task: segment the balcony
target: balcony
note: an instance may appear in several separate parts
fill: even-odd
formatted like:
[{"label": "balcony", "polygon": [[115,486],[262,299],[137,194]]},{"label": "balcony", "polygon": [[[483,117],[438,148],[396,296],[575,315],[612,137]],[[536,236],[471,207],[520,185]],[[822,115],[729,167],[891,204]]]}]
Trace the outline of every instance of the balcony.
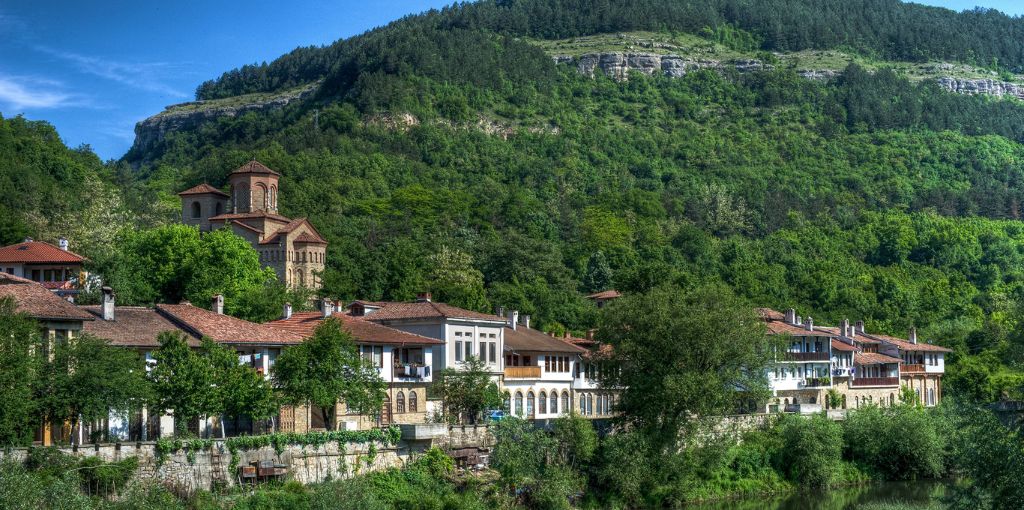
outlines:
[{"label": "balcony", "polygon": [[832,375],[835,377],[848,377],[852,375],[852,371],[851,367],[838,367],[832,369]]},{"label": "balcony", "polygon": [[394,366],[394,373],[396,377],[417,378],[430,377],[430,367],[410,364],[398,365]]},{"label": "balcony", "polygon": [[850,384],[853,386],[899,386],[899,377],[859,377],[852,380]]},{"label": "balcony", "polygon": [[902,364],[900,369],[902,373],[924,373],[926,370],[925,365],[921,364]]},{"label": "balcony", "polygon": [[804,381],[804,387],[826,387],[831,386],[831,379],[828,377],[817,377],[815,378],[806,378]]},{"label": "balcony", "polygon": [[507,379],[539,379],[541,376],[541,366],[519,366],[517,367],[506,367],[504,370],[504,377]]},{"label": "balcony", "polygon": [[819,352],[785,352],[782,354],[781,361],[805,362],[818,361],[829,361],[829,353],[826,351],[821,351]]}]

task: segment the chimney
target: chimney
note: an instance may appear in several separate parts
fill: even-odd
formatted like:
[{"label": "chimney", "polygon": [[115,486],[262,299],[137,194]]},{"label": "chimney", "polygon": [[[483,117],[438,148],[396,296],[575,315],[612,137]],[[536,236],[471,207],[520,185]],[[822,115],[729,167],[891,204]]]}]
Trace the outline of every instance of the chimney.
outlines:
[{"label": "chimney", "polygon": [[517,326],[519,319],[519,314],[518,310],[513,310],[508,313],[508,322],[510,326],[513,331],[517,330]]},{"label": "chimney", "polygon": [[283,308],[282,319],[289,319],[292,315],[292,307],[291,303],[286,302],[285,304],[284,302]]},{"label": "chimney", "polygon": [[33,238],[31,237],[25,237],[23,241],[25,243],[29,243],[33,242]]},{"label": "chimney", "polygon": [[420,302],[431,302],[432,298],[432,294],[429,292],[421,292],[417,294],[417,301]]},{"label": "chimney", "polygon": [[795,325],[802,325],[802,317],[797,315]]},{"label": "chimney", "polygon": [[344,305],[342,300],[338,300],[334,302],[334,311],[337,313],[342,313],[344,310]]},{"label": "chimney", "polygon": [[115,303],[115,295],[111,287],[105,286],[101,288],[102,296],[102,300],[101,309],[102,319],[106,321],[114,321]]},{"label": "chimney", "polygon": [[222,294],[215,294],[212,299],[212,310],[219,315],[223,315],[224,311],[224,298]]},{"label": "chimney", "polygon": [[851,337],[851,332],[850,323],[848,319],[843,319],[841,323],[841,335],[844,337]]},{"label": "chimney", "polygon": [[525,314],[521,317],[523,317],[523,324],[528,330],[530,327],[531,316],[529,314]]},{"label": "chimney", "polygon": [[789,308],[785,314],[785,322],[789,324],[796,324],[797,322],[795,310],[794,308]]},{"label": "chimney", "polygon": [[323,298],[321,302],[321,311],[325,319],[331,317],[333,310],[333,302],[327,298]]},{"label": "chimney", "polygon": [[909,339],[908,337],[909,342],[913,344],[917,344],[918,342],[916,327],[911,327],[909,333]]},{"label": "chimney", "polygon": [[596,330],[594,329],[588,329],[586,333],[586,339],[590,341],[594,340]]},{"label": "chimney", "polygon": [[505,315],[505,311],[504,306],[498,306],[497,309],[496,315],[500,317],[504,317]]},{"label": "chimney", "polygon": [[58,241],[58,246],[61,250],[66,251],[70,250],[69,249],[69,243],[67,239],[63,237],[60,237]]},{"label": "chimney", "polygon": [[808,331],[812,331],[814,330],[813,323],[813,318],[809,315],[806,319],[806,324],[805,326]]}]

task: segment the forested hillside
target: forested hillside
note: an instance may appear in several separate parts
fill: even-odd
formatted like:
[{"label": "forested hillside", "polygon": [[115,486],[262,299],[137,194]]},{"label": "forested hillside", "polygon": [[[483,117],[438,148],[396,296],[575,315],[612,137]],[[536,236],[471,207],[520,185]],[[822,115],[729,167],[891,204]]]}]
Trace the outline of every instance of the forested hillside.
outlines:
[{"label": "forested hillside", "polygon": [[[884,62],[941,59],[1007,72],[1024,65],[1024,21],[991,11],[962,13],[887,0],[750,2],[734,0],[576,2],[567,0],[518,0],[467,4],[408,18],[327,47],[298,49],[269,64],[243,67],[199,86],[192,110],[241,103],[240,94],[271,95],[313,83],[317,92],[283,105],[173,129],[155,142],[137,146],[120,162],[106,169],[87,152],[47,146],[94,177],[60,175],[67,166],[35,162],[40,181],[4,181],[3,206],[20,211],[56,206],[24,204],[11,196],[49,197],[81,182],[117,182],[135,217],[106,222],[108,231],[133,220],[144,226],[175,222],[180,214],[176,192],[203,181],[223,186],[228,172],[253,156],[282,173],[281,213],[309,217],[330,242],[324,293],[342,299],[408,299],[428,287],[439,298],[472,308],[515,307],[549,330],[592,328],[597,313],[582,293],[613,287],[638,291],[668,280],[686,286],[721,280],[756,305],[798,309],[821,322],[864,318],[870,327],[899,335],[915,325],[924,336],[972,354],[972,370],[991,377],[992,395],[1016,381],[1004,364],[1017,364],[1019,318],[1024,301],[1024,105],[1017,101],[950,94],[931,81],[909,80]],[[695,34],[715,45],[759,52],[773,67],[750,72],[692,71],[681,78],[635,75],[624,81],[579,75],[570,65],[556,65],[539,41],[629,30]],[[870,70],[853,64],[832,80],[808,80],[770,54],[808,48],[837,49],[872,63]],[[45,227],[21,213],[12,238]],[[45,128],[13,118],[0,136]],[[96,207],[85,195],[71,193],[70,209]],[[101,263],[113,258],[99,248],[85,253]]]}]

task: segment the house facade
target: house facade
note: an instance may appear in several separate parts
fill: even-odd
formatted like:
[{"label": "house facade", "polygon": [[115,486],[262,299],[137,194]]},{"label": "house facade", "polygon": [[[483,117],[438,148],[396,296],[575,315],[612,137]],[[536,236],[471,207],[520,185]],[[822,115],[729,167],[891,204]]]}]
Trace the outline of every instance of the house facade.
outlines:
[{"label": "house facade", "polygon": [[317,289],[321,287],[321,276],[325,266],[327,242],[306,218],[292,219],[278,214],[279,182],[281,174],[254,160],[241,166],[229,175],[230,194],[204,183],[179,193],[182,206],[182,223],[198,227],[203,232],[226,227],[249,242],[258,253],[262,264],[273,269],[279,280],[290,287],[305,287]]},{"label": "house facade", "polygon": [[506,406],[511,415],[532,420],[548,420],[566,415],[576,410],[576,382],[586,350],[563,340],[530,328],[528,317],[520,323],[518,312],[511,312],[504,333],[505,340],[504,357],[505,363],[502,380],[502,387],[508,394]]},{"label": "house facade", "polygon": [[28,238],[21,243],[0,248],[0,272],[33,281],[62,296],[73,296],[78,294],[87,276],[83,269],[85,258],[69,250],[68,239],[60,238],[57,246]]}]

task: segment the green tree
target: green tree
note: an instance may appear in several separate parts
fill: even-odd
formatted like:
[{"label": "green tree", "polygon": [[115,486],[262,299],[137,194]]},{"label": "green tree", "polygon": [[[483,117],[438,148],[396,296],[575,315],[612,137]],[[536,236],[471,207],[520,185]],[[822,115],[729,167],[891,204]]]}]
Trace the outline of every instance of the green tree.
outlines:
[{"label": "green tree", "polygon": [[112,411],[126,417],[133,411],[142,408],[151,396],[144,360],[134,351],[111,346],[108,341],[86,334],[69,341],[54,345],[52,358],[44,362],[37,397],[43,416],[51,423],[69,423],[75,431],[81,422],[91,422],[107,418]]},{"label": "green tree", "polygon": [[20,446],[31,442],[34,429],[38,424],[35,419],[36,403],[32,396],[39,368],[39,358],[31,353],[39,351],[41,346],[38,326],[32,318],[17,312],[17,306],[11,297],[0,297],[0,387],[4,388],[4,398],[0,399],[0,446]]},{"label": "green tree", "polygon": [[375,414],[380,412],[386,393],[386,384],[380,377],[372,361],[361,357],[350,334],[342,328],[338,319],[329,319],[315,329],[313,336],[301,344],[285,350],[276,361],[273,379],[284,400],[292,404],[314,405],[323,410],[328,429],[336,428],[336,411],[339,403],[344,402],[349,410],[362,414]]},{"label": "green tree", "polygon": [[430,271],[427,277],[427,284],[437,300],[456,306],[478,311],[487,310],[489,306],[484,288],[483,275],[480,271],[473,267],[473,258],[465,252],[443,246],[441,250],[429,257],[428,265]]},{"label": "green tree", "polygon": [[158,336],[161,346],[152,354],[156,363],[149,373],[154,395],[153,402],[156,409],[169,410],[173,413],[176,433],[180,435],[186,432],[190,423],[202,416],[216,414],[220,411],[218,395],[216,389],[217,375],[208,359],[189,346],[184,335],[178,332],[164,332]]},{"label": "green tree", "polygon": [[597,251],[588,259],[586,272],[582,281],[583,289],[589,292],[596,292],[612,288],[612,271],[602,251]]},{"label": "green tree", "polygon": [[597,432],[592,422],[574,413],[555,419],[552,428],[552,435],[555,442],[558,462],[576,471],[582,470],[588,466],[596,454],[599,443]]},{"label": "green tree", "polygon": [[[732,411],[746,401],[765,401],[769,394],[765,373],[773,354],[774,340],[770,339],[752,307],[723,286],[711,286],[688,290],[673,286],[660,286],[645,294],[627,295],[607,306],[598,333],[599,340],[612,346],[613,352],[600,372],[601,384],[610,387],[623,388],[619,407],[624,419],[648,434],[656,444],[673,450],[682,435],[697,423],[695,416],[713,416]],[[719,337],[727,331],[729,342],[708,341]]]},{"label": "green tree", "polygon": [[250,367],[239,363],[238,356],[234,350],[217,344],[205,338],[202,343],[200,353],[210,363],[214,378],[214,388],[217,411],[230,418],[236,418],[247,416],[254,420],[266,419],[276,415],[279,409],[276,396],[270,382],[260,373]]},{"label": "green tree", "polygon": [[474,424],[484,410],[498,408],[503,405],[503,397],[496,384],[492,379],[486,363],[476,357],[470,357],[461,368],[446,368],[436,373],[431,388],[432,393],[443,400],[445,408],[445,417],[453,423],[463,418]]},{"label": "green tree", "polygon": [[792,415],[784,415],[782,421],[778,424],[783,444],[781,451],[780,465],[787,477],[798,484],[813,487],[827,487],[840,477],[842,468],[843,438],[843,430],[841,426],[823,415],[815,415],[809,418]]}]

